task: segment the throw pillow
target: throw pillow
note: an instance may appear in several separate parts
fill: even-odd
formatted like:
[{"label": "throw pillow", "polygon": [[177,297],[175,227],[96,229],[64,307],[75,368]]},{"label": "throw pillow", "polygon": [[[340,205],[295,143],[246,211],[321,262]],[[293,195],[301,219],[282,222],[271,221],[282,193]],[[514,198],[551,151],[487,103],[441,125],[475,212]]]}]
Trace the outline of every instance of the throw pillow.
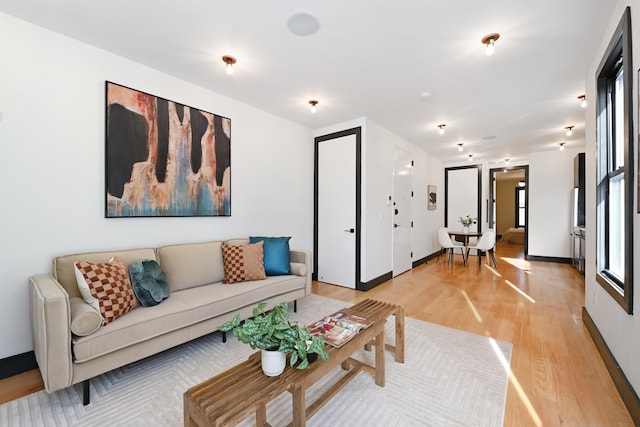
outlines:
[{"label": "throw pillow", "polygon": [[291,273],[290,266],[290,252],[289,243],[290,237],[262,237],[250,236],[250,243],[264,242],[264,266],[266,275],[270,276],[279,275],[286,275]]},{"label": "throw pillow", "polygon": [[266,275],[264,269],[263,242],[240,246],[232,246],[222,245],[225,276],[223,282],[228,284],[245,281],[266,279]]},{"label": "throw pillow", "polygon": [[89,289],[90,299],[85,301],[94,307],[97,300],[98,310],[103,319],[103,325],[107,324],[138,306],[138,302],[133,291],[126,266],[122,261],[112,258],[108,263],[102,263],[78,262],[74,263],[79,288],[84,299],[86,292],[81,290],[85,287]]},{"label": "throw pillow", "polygon": [[158,304],[169,296],[169,288],[165,274],[159,264],[154,259],[135,262],[129,266],[129,273],[134,293],[141,305],[146,307],[153,306]]}]

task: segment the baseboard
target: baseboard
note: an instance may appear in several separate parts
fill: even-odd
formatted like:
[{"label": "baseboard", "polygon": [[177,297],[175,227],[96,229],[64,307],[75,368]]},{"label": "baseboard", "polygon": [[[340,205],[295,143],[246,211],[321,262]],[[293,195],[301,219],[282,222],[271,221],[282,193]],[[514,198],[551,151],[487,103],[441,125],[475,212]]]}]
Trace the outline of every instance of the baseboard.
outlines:
[{"label": "baseboard", "polygon": [[421,265],[426,263],[431,260],[438,257],[441,252],[441,250],[439,250],[418,260],[413,261],[412,264],[412,268],[415,268]]},{"label": "baseboard", "polygon": [[530,255],[526,255],[525,258],[529,261],[535,261],[550,262],[555,263],[572,264],[572,260],[571,258],[559,257],[550,257],[540,256]]},{"label": "baseboard", "polygon": [[604,339],[586,309],[586,307],[582,307],[582,318],[584,324],[591,336],[598,351],[601,356],[610,375],[619,393],[633,420],[635,425],[640,425],[640,400],[638,396],[611,352]]},{"label": "baseboard", "polygon": [[358,285],[356,289],[362,291],[368,291],[393,278],[392,272],[389,272],[382,275],[367,282],[362,282]]},{"label": "baseboard", "polygon": [[34,352],[28,352],[8,357],[0,360],[0,379],[3,379],[28,371],[38,368]]}]

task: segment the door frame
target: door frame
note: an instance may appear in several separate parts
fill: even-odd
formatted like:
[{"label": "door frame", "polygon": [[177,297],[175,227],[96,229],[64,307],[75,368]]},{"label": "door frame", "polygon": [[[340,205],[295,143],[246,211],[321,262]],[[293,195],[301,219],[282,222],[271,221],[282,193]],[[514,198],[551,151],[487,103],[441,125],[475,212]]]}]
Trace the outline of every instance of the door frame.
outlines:
[{"label": "door frame", "polygon": [[313,265],[312,280],[317,280],[318,268],[318,189],[319,182],[318,172],[319,168],[318,159],[319,144],[326,141],[351,135],[355,135],[356,162],[355,169],[356,186],[355,233],[355,290],[366,290],[361,282],[361,182],[361,127],[354,128],[319,136],[314,138],[314,242]]},{"label": "door frame", "polygon": [[529,216],[529,165],[518,166],[497,168],[489,169],[489,195],[488,220],[489,228],[495,228],[495,224],[496,218],[493,217],[493,206],[496,204],[494,190],[495,174],[506,171],[523,169],[525,173],[525,179],[524,177],[526,191],[525,194],[525,220],[524,255],[526,260],[528,253]]},{"label": "door frame", "polygon": [[448,219],[448,208],[449,172],[450,171],[465,169],[477,169],[477,217],[478,231],[482,232],[482,165],[474,165],[451,167],[445,168],[445,172],[444,215],[444,226],[449,228]]}]

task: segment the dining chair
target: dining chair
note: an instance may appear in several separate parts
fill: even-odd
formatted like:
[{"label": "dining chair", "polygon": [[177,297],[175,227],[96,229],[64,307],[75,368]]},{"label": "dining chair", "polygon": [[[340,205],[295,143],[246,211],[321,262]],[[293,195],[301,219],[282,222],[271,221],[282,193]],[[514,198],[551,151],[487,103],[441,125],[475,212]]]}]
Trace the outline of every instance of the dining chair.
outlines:
[{"label": "dining chair", "polygon": [[470,250],[475,248],[478,259],[478,265],[481,266],[481,259],[484,251],[489,261],[489,257],[493,264],[494,268],[497,268],[497,264],[494,252],[496,241],[496,237],[495,230],[489,229],[483,233],[479,240],[474,244],[470,244],[467,248],[467,258],[468,260]]},{"label": "dining chair", "polygon": [[464,245],[461,243],[452,241],[448,232],[447,228],[440,228],[438,231],[438,240],[441,246],[441,250],[439,254],[436,262],[438,262],[443,249],[447,251],[448,261],[449,264],[453,264],[453,257],[455,248],[460,248],[463,258],[463,262],[466,266],[466,258],[464,250]]}]

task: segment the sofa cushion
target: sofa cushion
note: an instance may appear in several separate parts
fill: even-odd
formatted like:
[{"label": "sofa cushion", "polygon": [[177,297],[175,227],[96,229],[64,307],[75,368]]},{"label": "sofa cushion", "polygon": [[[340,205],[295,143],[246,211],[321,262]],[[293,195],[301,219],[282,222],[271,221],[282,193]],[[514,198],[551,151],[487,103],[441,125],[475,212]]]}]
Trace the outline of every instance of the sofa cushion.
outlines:
[{"label": "sofa cushion", "polygon": [[129,273],[133,289],[136,296],[141,305],[146,307],[153,306],[158,304],[169,296],[169,288],[167,283],[166,276],[159,264],[154,260],[137,261],[129,266]]},{"label": "sofa cushion", "polygon": [[266,278],[264,267],[263,242],[240,246],[233,246],[223,245],[222,248],[223,255],[225,276],[223,282],[227,284],[245,281],[261,280]]},{"label": "sofa cushion", "polygon": [[263,280],[229,284],[218,283],[172,292],[170,297],[161,304],[151,307],[140,307],[115,321],[101,328],[91,335],[73,338],[73,350],[76,363],[81,363],[138,343],[146,341],[158,336],[180,329],[229,313],[234,313],[244,307],[257,305],[261,301],[298,291],[304,291],[306,281],[304,277],[290,275],[269,277]]},{"label": "sofa cushion", "polygon": [[84,336],[89,335],[97,331],[102,324],[103,320],[99,312],[92,307],[79,297],[73,297],[69,299],[70,305],[70,309],[71,323],[70,328],[72,333],[78,336]]},{"label": "sofa cushion", "polygon": [[147,259],[156,259],[155,249],[151,248],[144,248],[142,249],[136,249],[115,251],[95,252],[77,254],[73,254],[57,257],[53,259],[52,273],[54,278],[65,288],[70,297],[81,297],[77,284],[74,268],[75,261],[84,261],[97,263],[106,262],[114,256],[122,260],[128,265],[136,261]]},{"label": "sofa cushion", "polygon": [[[86,302],[95,307],[95,300],[97,300],[99,306],[99,310],[104,320],[105,325],[125,314],[134,308],[138,306],[138,302],[133,292],[130,281],[127,268],[125,264],[118,260],[112,262],[102,263],[93,263],[81,261],[75,263],[77,273],[77,279],[79,288],[84,289],[88,287],[92,298]],[[87,294],[85,290],[83,294]]]},{"label": "sofa cushion", "polygon": [[223,257],[221,247],[223,242],[215,241],[207,242],[164,246],[158,249],[158,255],[157,259],[166,276],[170,292],[216,282],[221,282],[224,277]]},{"label": "sofa cushion", "polygon": [[303,263],[291,262],[290,264],[290,268],[291,274],[293,274],[299,276],[305,276],[307,273],[307,265]]},{"label": "sofa cushion", "polygon": [[264,244],[264,265],[265,273],[270,276],[290,274],[290,252],[289,243],[290,237],[272,237],[250,236],[250,243],[256,243],[262,241]]}]

